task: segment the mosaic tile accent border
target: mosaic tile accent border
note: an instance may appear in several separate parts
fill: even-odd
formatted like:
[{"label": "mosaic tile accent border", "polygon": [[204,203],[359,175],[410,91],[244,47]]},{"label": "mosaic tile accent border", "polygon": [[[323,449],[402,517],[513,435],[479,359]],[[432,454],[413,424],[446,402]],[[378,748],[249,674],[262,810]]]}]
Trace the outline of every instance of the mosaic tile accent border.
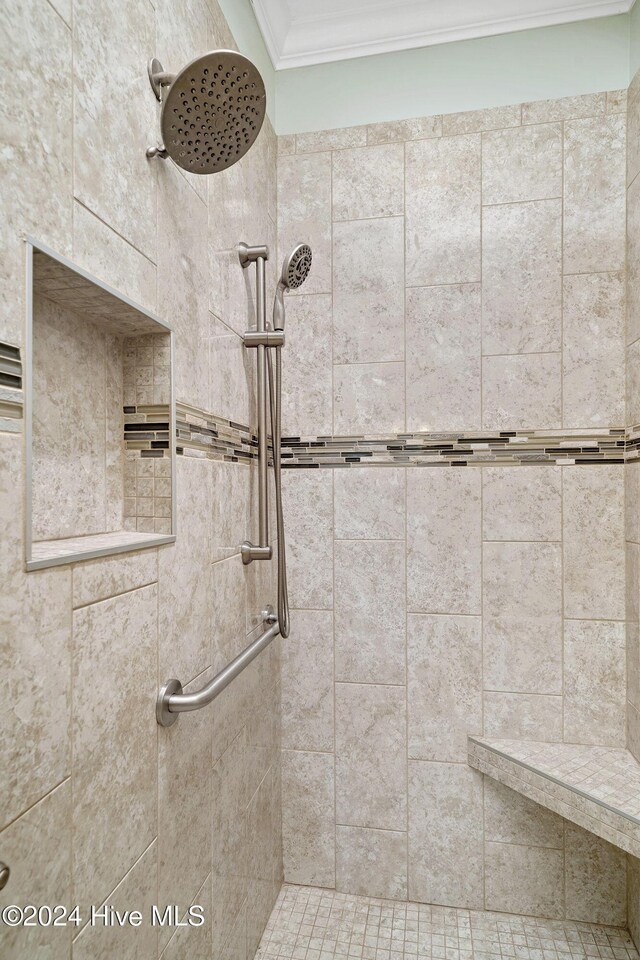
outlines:
[{"label": "mosaic tile accent border", "polygon": [[19,347],[0,341],[0,432],[20,433],[21,429],[21,421],[23,416],[22,365]]},{"label": "mosaic tile accent border", "polygon": [[225,419],[191,406],[178,402],[176,409],[177,441],[177,453],[181,455],[233,462],[249,463],[258,457],[258,438],[248,426]]},{"label": "mosaic tile accent border", "polygon": [[147,405],[142,404],[138,406],[128,405],[123,406],[124,420],[124,438],[126,450],[131,451],[138,450],[142,458],[160,458],[169,453],[170,443],[170,409],[168,404]]},{"label": "mosaic tile accent border", "polygon": [[[624,428],[595,431],[482,431],[471,433],[404,433],[391,436],[320,436],[312,438],[283,437],[283,469],[351,466],[355,464],[369,465],[462,466],[489,464],[542,463],[568,464],[621,463],[625,461],[626,440]],[[640,449],[640,427],[637,440]]]},{"label": "mosaic tile accent border", "polygon": [[468,761],[469,765],[636,857],[640,856],[640,765],[626,749],[584,745],[506,740],[491,740],[468,737]]}]

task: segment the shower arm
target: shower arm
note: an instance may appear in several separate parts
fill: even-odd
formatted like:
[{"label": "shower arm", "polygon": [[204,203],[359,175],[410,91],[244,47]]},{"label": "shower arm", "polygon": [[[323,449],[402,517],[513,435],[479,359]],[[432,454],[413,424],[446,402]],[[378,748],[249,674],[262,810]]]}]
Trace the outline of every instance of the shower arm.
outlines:
[{"label": "shower arm", "polygon": [[[276,345],[268,336],[279,333],[266,330],[266,294],[265,265],[269,255],[268,246],[250,246],[241,242],[237,247],[240,263],[245,270],[251,263],[256,263],[256,331],[245,334],[245,345],[253,347],[257,350],[257,396],[258,418],[258,486],[259,508],[259,543],[254,544],[247,540],[241,544],[241,553],[243,564],[248,565],[254,560],[271,560],[273,553],[269,540],[268,463],[266,350],[268,346]],[[281,339],[280,343],[284,342],[284,334]]]}]

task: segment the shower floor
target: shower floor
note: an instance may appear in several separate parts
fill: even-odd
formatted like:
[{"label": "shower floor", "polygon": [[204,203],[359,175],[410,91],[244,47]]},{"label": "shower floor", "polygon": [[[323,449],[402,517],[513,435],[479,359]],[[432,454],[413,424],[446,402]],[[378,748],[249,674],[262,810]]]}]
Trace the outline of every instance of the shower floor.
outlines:
[{"label": "shower floor", "polygon": [[496,960],[506,958],[517,960],[572,960],[576,958],[605,958],[609,960],[637,960],[638,954],[627,931],[620,928],[580,922],[543,920],[523,916],[434,906],[342,894],[326,889],[286,884],[282,888],[256,954],[256,960],[349,960],[421,960]]}]

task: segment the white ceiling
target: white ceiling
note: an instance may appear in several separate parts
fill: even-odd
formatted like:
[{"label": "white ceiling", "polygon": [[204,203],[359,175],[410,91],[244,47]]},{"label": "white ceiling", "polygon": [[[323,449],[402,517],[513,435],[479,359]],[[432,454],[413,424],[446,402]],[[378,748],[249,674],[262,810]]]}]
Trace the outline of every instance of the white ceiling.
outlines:
[{"label": "white ceiling", "polygon": [[628,12],[634,0],[251,0],[275,69],[284,69],[407,49]]}]

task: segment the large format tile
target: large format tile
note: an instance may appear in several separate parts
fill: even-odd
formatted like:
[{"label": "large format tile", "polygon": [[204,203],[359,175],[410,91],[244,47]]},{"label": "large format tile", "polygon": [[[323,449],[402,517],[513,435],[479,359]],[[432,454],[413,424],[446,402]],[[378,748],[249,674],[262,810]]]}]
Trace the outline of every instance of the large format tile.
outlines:
[{"label": "large format tile", "polygon": [[[627,192],[627,283],[626,287],[627,299],[627,328],[626,335],[628,344],[634,343],[640,336],[640,178],[636,177]],[[640,95],[637,102],[640,106]],[[637,424],[638,419],[632,421]],[[635,407],[637,411],[637,399]]]},{"label": "large format tile", "polygon": [[620,747],[625,746],[625,626],[622,622],[566,620],[564,630],[564,741]]},{"label": "large format tile", "polygon": [[403,830],[406,824],[406,749],[405,688],[397,686],[367,685],[337,682],[336,687],[336,822],[343,825],[370,827],[391,830]]},{"label": "large format tile", "polygon": [[403,832],[344,826],[336,826],[336,889],[352,895],[363,895],[391,899],[404,900],[407,895],[407,833]]},{"label": "large format tile", "polygon": [[[155,702],[157,691],[157,586],[152,584],[121,596],[82,608],[74,612],[73,717],[73,878],[75,900],[84,904],[101,903],[156,836],[156,791],[157,769]],[[100,811],[101,830],[96,830],[96,810]]]},{"label": "large format tile", "polygon": [[562,131],[560,123],[550,123],[485,132],[482,139],[482,196],[484,204],[508,203],[562,197]]},{"label": "large format tile", "polygon": [[408,609],[414,612],[461,614],[480,614],[481,590],[481,479],[479,471],[435,469],[420,471],[409,471],[407,475],[407,597]]},{"label": "large format tile", "polygon": [[564,158],[564,261],[563,268],[565,273],[583,273],[622,270],[625,263],[625,116],[611,115],[603,118],[576,120],[565,123]]},{"label": "large format tile", "polygon": [[625,617],[624,569],[624,486],[622,465],[584,466],[563,473],[564,581],[564,615],[574,619],[598,619],[621,620]]},{"label": "large format tile", "polygon": [[562,557],[560,544],[534,543],[486,542],[483,547],[483,675],[486,690],[546,694],[560,694],[562,690]]},{"label": "large format tile", "polygon": [[297,155],[281,157],[278,162],[278,263],[298,243],[308,243],[313,252],[313,263],[311,272],[300,292],[306,294],[331,292],[331,154],[321,152],[306,156]]},{"label": "large format tile", "polygon": [[330,435],[332,430],[333,385],[332,372],[332,297],[324,295],[289,297],[286,303],[286,345],[282,358],[282,423],[284,436],[305,436]]},{"label": "large format tile", "polygon": [[499,692],[484,692],[484,736],[554,742],[562,742],[563,732],[562,697],[558,695],[539,695],[523,693]]},{"label": "large format tile", "polygon": [[531,914],[553,919],[562,919],[564,915],[563,868],[563,851],[523,845],[487,842],[485,846],[485,904],[488,909],[504,912]]},{"label": "large format tile", "polygon": [[487,466],[483,468],[483,539],[490,541],[560,541],[562,536],[561,521],[562,499],[561,468],[550,465],[543,466],[519,466],[515,469],[509,466]]},{"label": "large format tile", "polygon": [[401,143],[342,150],[333,154],[333,217],[334,221],[393,216],[404,213],[404,149]]},{"label": "large format tile", "polygon": [[482,283],[483,328],[482,343],[483,355],[535,353],[559,350],[561,343],[561,233],[562,213],[560,200],[539,200],[534,202],[507,204],[483,208]]},{"label": "large format tile", "polygon": [[624,852],[572,823],[565,822],[565,880],[566,916],[574,920],[625,926],[627,919],[627,866]]},{"label": "large format tile", "polygon": [[438,115],[383,122],[367,125],[367,141],[368,145],[426,139],[433,137],[438,137],[442,135],[442,117]]},{"label": "large format tile", "polygon": [[625,335],[625,297],[624,274],[620,272],[569,276],[564,279],[563,304],[563,426],[572,428],[623,426],[625,417],[624,379],[621,375],[625,361],[624,339]]},{"label": "large format tile", "polygon": [[408,719],[408,756],[413,759],[465,762],[467,753],[467,737],[482,729],[482,642],[480,617],[425,616],[411,614],[407,619]]},{"label": "large format tile", "polygon": [[483,429],[512,430],[541,429],[558,429],[561,425],[561,362],[559,353],[512,356],[491,356],[483,358]]},{"label": "large format tile", "polygon": [[386,217],[372,220],[353,220],[333,224],[333,350],[335,363],[367,363],[379,361],[404,360],[404,217]]},{"label": "large format tile", "polygon": [[249,800],[246,737],[244,731],[236,738],[213,768],[211,799],[213,868],[212,873],[213,905],[212,920],[214,957],[218,953],[229,936],[237,916],[247,895],[248,875],[248,846],[246,809]]},{"label": "large format tile", "polygon": [[[35,905],[64,905],[71,909],[72,903],[70,852],[71,842],[71,788],[68,779],[37,803],[0,833],[0,859],[9,866],[11,872],[8,885],[0,894],[0,909],[13,904],[20,906]],[[28,957],[45,957],[49,960],[68,960],[70,949],[70,939],[74,927],[52,926],[11,927],[2,923],[0,927],[0,952],[4,960],[24,960]]]},{"label": "large format tile", "polygon": [[[423,902],[477,909],[483,906],[483,863],[482,776],[463,764],[435,763],[411,761],[409,765],[409,898]],[[464,871],[459,870],[464,861]]]},{"label": "large format tile", "polygon": [[105,557],[76,563],[73,567],[73,606],[78,607],[99,601],[157,581],[158,577],[158,550],[145,550],[109,557]]},{"label": "large format tile", "polygon": [[333,617],[331,611],[295,610],[291,613],[291,635],[282,641],[282,720],[282,743],[284,748],[319,751],[332,751],[334,746],[333,659]]},{"label": "large format tile", "polygon": [[297,750],[284,750],[282,756],[283,830],[283,852],[285,877],[288,883],[320,884],[325,887],[333,887],[335,883],[335,866],[334,757],[332,753],[308,753]]},{"label": "large format tile", "polygon": [[334,488],[335,534],[337,539],[352,540],[392,540],[403,539],[405,532],[405,468],[386,467],[382,469],[359,466],[355,469],[334,471]]},{"label": "large format tile", "polygon": [[4,672],[12,694],[7,707],[1,741],[6,773],[0,803],[0,823],[7,824],[70,774],[71,623],[71,573],[68,567],[25,573],[23,569],[22,466],[22,450],[19,438],[5,434],[0,436],[0,513],[3,518],[3,529],[0,541],[0,571],[3,588],[0,600],[0,647]]},{"label": "large format tile", "polygon": [[405,570],[405,541],[366,541],[336,541],[334,548],[335,574],[335,616],[338,627],[335,640],[335,675],[337,680],[353,682],[401,684],[405,682],[406,645],[405,640],[406,597]]},{"label": "large format tile", "polygon": [[408,347],[406,362],[406,404],[407,430],[478,430],[481,425],[481,291],[479,283],[410,289],[406,290],[406,330]]},{"label": "large format tile", "polygon": [[334,365],[334,435],[353,435],[403,432],[405,425],[404,392],[404,362],[378,362],[370,363]]},{"label": "large format tile", "polygon": [[156,256],[156,188],[157,164],[146,159],[146,147],[158,142],[159,132],[155,98],[150,91],[146,71],[140,69],[155,48],[155,16],[150,0],[135,0],[126,4],[116,3],[105,6],[92,0],[78,0],[74,7],[74,193],[79,200],[153,261]]},{"label": "large format tile", "polygon": [[480,281],[481,276],[480,253],[481,238],[480,215],[480,182],[481,154],[479,134],[411,142],[406,144],[406,275],[408,284],[413,286]]},{"label": "large format tile", "polygon": [[283,477],[283,502],[284,514],[287,519],[287,550],[289,597],[292,608],[329,609],[333,601],[333,482],[332,471],[285,471]]},{"label": "large format tile", "polygon": [[503,843],[514,843],[562,850],[564,843],[564,822],[561,817],[537,803],[497,781],[487,776],[484,781],[484,818],[485,840]]},{"label": "large format tile", "polygon": [[554,99],[549,99],[522,104],[522,124],[534,124],[588,117],[600,116],[605,113],[606,105],[606,93],[597,93]]}]

